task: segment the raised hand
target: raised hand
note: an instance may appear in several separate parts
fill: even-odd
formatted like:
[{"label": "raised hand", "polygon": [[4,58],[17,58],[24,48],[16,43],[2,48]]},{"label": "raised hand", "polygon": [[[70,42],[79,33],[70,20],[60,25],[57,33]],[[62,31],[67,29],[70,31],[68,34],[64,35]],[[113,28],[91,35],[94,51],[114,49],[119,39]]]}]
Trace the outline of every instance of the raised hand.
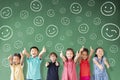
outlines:
[{"label": "raised hand", "polygon": [[94,53],[94,49],[90,46],[90,52],[93,53]]},{"label": "raised hand", "polygon": [[49,62],[46,62],[45,66],[47,67],[49,64]]},{"label": "raised hand", "polygon": [[46,50],[45,46],[43,46],[42,51],[44,54],[46,51]]},{"label": "raised hand", "polygon": [[62,59],[63,55],[63,52],[61,51],[60,56]]},{"label": "raised hand", "polygon": [[79,53],[81,53],[83,51],[84,47],[83,45],[81,49],[80,47]]}]

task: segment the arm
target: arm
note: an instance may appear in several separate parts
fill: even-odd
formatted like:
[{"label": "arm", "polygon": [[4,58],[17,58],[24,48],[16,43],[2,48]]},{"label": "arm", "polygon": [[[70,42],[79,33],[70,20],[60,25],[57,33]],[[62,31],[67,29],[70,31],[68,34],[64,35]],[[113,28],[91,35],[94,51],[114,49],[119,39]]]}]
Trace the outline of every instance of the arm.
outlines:
[{"label": "arm", "polygon": [[63,54],[61,50],[60,56],[62,59],[64,63],[66,60],[67,60]]},{"label": "arm", "polygon": [[8,60],[11,66],[13,63],[13,58],[11,54],[8,58]]},{"label": "arm", "polygon": [[24,57],[23,53],[20,53],[21,57],[20,64],[23,65]]},{"label": "arm", "polygon": [[77,50],[76,55],[74,59],[75,64],[76,63],[80,55],[79,54]]},{"label": "arm", "polygon": [[93,59],[93,63],[97,65],[100,70],[103,70],[103,66],[98,63],[95,59]]},{"label": "arm", "polygon": [[27,58],[30,58],[30,55],[27,51],[25,47],[22,53],[25,55],[26,55]]},{"label": "arm", "polygon": [[81,63],[81,55],[84,48],[84,47],[83,45],[81,49],[80,47],[79,54],[79,59]]},{"label": "arm", "polygon": [[41,60],[43,54],[46,52],[46,48],[44,46],[42,50],[39,54],[38,56]]},{"label": "arm", "polygon": [[110,66],[107,60],[106,59],[105,57],[104,62],[108,69]]},{"label": "arm", "polygon": [[88,59],[88,61],[90,61],[92,56],[94,52],[93,48],[91,46],[90,49],[90,53]]}]

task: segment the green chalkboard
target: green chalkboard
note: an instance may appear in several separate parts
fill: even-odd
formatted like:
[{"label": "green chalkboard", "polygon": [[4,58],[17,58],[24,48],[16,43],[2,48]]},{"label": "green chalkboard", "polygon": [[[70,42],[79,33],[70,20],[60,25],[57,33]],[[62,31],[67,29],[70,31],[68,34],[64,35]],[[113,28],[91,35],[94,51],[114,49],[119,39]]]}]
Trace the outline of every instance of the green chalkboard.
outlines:
[{"label": "green chalkboard", "polygon": [[[103,47],[105,51],[105,55],[107,58],[110,64],[111,68],[107,70],[110,78],[110,80],[116,80],[120,79],[120,75],[119,77],[120,71],[119,67],[120,65],[120,12],[120,0],[0,0],[0,76],[1,80],[9,80],[10,78],[10,71],[9,64],[7,58],[10,54],[14,54],[15,52],[19,52],[23,50],[23,48],[25,48],[29,51],[30,47],[35,46],[36,46],[41,50],[43,46],[46,46],[47,51],[44,55],[43,57],[43,61],[41,67],[41,71],[43,80],[46,80],[47,69],[45,66],[45,62],[50,60],[49,59],[49,53],[54,51],[55,52],[59,55],[61,49],[64,53],[67,47],[68,49],[69,47],[73,48],[75,52],[82,46],[84,45],[88,50],[91,45],[94,49],[98,47]],[[58,59],[59,63],[60,62],[59,74],[61,79],[61,77],[63,66],[62,61],[59,56]],[[26,77],[26,73],[27,67],[26,60],[24,60],[24,74]],[[79,63],[77,66],[78,76],[79,74]],[[91,60],[91,68],[93,71],[93,65]]]}]

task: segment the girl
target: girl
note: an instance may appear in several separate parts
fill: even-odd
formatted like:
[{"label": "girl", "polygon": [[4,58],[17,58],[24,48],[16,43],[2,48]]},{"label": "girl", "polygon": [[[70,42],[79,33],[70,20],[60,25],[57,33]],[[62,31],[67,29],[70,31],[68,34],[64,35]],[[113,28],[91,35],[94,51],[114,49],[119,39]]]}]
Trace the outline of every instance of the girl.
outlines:
[{"label": "girl", "polygon": [[9,56],[8,59],[10,63],[11,73],[11,80],[24,80],[23,69],[23,54],[21,53],[22,54],[16,53],[12,56]]},{"label": "girl", "polygon": [[89,52],[87,48],[82,47],[79,52],[80,60],[80,80],[90,80],[90,63],[89,63],[92,56],[94,52],[95,51],[91,48],[93,47],[90,47],[90,54],[88,54]]},{"label": "girl", "polygon": [[52,62],[46,62],[46,67],[48,67],[47,78],[47,80],[59,80],[58,72],[59,64],[57,61],[57,54],[55,52],[51,52],[53,53],[50,53],[49,57],[51,61]]},{"label": "girl", "polygon": [[69,48],[66,50],[66,56],[63,56],[63,54],[61,51],[60,56],[62,59],[64,64],[64,68],[62,76],[62,80],[77,80],[76,69],[76,62],[79,56],[78,57],[78,52],[76,56],[75,55],[73,49]]},{"label": "girl", "polygon": [[104,55],[104,51],[103,48],[99,48],[101,47],[97,48],[95,52],[96,52],[96,54],[94,58],[93,57],[94,69],[94,80],[109,80],[108,77],[108,75],[106,71],[105,65],[106,65],[108,69],[109,67],[109,65]]},{"label": "girl", "polygon": [[27,68],[28,66],[27,71],[27,77],[26,75],[27,79],[28,80],[41,80],[42,79],[41,76],[40,68],[41,70],[40,66],[42,61],[41,58],[42,60],[42,55],[46,52],[46,48],[44,46],[41,52],[39,54],[39,49],[35,46],[34,46],[30,48],[30,51],[31,55],[28,53],[26,49],[23,50],[23,54],[26,55],[27,59],[27,64],[28,64]]}]

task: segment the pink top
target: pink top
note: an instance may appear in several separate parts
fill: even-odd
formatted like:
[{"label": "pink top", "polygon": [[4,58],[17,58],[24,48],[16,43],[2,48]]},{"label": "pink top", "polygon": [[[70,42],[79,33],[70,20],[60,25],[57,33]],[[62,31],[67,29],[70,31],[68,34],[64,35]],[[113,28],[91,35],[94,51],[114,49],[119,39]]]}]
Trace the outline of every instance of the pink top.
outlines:
[{"label": "pink top", "polygon": [[62,80],[77,80],[76,69],[76,65],[74,61],[75,60],[68,60],[64,62],[64,68],[62,76]]}]

